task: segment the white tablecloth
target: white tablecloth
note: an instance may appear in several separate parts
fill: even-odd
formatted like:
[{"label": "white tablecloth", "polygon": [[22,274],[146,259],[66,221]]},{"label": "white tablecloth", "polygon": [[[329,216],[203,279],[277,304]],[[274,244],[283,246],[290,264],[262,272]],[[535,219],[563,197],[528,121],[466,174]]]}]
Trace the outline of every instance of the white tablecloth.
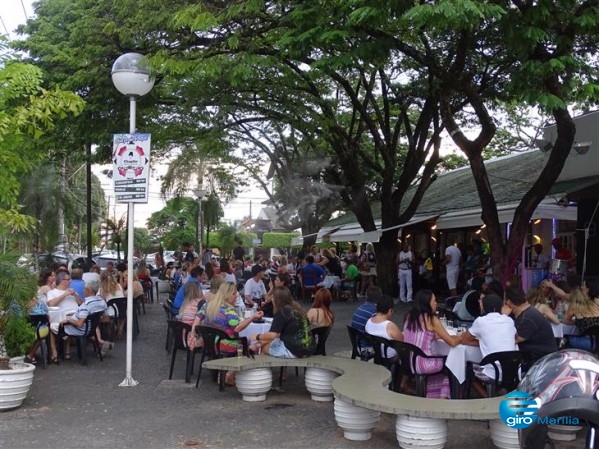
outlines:
[{"label": "white tablecloth", "polygon": [[249,337],[250,335],[261,334],[268,332],[270,330],[271,322],[257,323],[253,322],[247,327],[239,333],[239,336],[245,337]]},{"label": "white tablecloth", "polygon": [[575,325],[571,325],[565,324],[562,323],[558,324],[551,323],[552,329],[553,329],[554,337],[558,338],[562,338],[565,335],[577,335],[578,333]]},{"label": "white tablecloth", "polygon": [[341,279],[337,276],[327,275],[322,282],[318,284],[318,286],[327,288],[331,288],[335,283],[339,283]]},{"label": "white tablecloth", "polygon": [[446,366],[452,373],[460,384],[463,384],[466,378],[466,362],[470,361],[479,363],[482,359],[482,354],[478,346],[459,345],[452,347],[442,340],[438,339],[433,342],[432,347],[433,354],[438,355],[447,355]]}]

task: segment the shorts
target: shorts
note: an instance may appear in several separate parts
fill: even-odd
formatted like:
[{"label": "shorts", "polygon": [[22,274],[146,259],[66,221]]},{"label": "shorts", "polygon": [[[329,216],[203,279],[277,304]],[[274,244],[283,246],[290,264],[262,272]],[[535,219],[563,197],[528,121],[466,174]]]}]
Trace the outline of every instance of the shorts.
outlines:
[{"label": "shorts", "polygon": [[270,344],[268,348],[270,355],[274,357],[283,358],[298,358],[290,352],[285,346],[285,345],[280,338],[275,338]]},{"label": "shorts", "polygon": [[449,290],[453,290],[457,288],[457,284],[459,273],[459,267],[447,267],[446,272],[446,277]]}]

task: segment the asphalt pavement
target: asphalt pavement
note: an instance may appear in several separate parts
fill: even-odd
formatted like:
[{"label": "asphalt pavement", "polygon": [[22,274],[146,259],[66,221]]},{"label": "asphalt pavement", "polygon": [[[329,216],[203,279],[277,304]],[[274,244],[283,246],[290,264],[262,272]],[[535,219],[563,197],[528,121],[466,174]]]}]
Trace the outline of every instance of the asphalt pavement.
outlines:
[{"label": "asphalt pavement", "polygon": [[[140,317],[141,333],[133,345],[132,378],[139,382],[136,386],[122,387],[118,386],[125,378],[126,343],[119,340],[102,362],[89,353],[89,365],[81,366],[75,357],[69,361],[35,370],[34,383],[27,399],[20,408],[0,414],[0,447],[13,449],[30,448],[72,449],[83,448],[171,449],[189,447],[212,448],[398,448],[395,432],[395,415],[382,414],[370,441],[356,442],[346,440],[335,421],[332,402],[322,403],[312,401],[304,385],[303,373],[290,370],[281,392],[270,392],[265,402],[245,403],[234,386],[220,393],[207,370],[203,371],[199,388],[195,388],[197,365],[191,384],[184,383],[185,355],[178,352],[172,381],[168,379],[171,356],[165,350],[166,318],[161,305],[155,302],[146,305],[146,314]],[[450,421],[447,448],[493,448],[485,422]],[[346,327],[358,303],[333,303],[335,324],[327,342],[327,355],[347,354],[351,349]],[[557,445],[561,449],[582,447],[581,437],[574,443]],[[395,319],[399,324],[407,305],[398,305]]]}]

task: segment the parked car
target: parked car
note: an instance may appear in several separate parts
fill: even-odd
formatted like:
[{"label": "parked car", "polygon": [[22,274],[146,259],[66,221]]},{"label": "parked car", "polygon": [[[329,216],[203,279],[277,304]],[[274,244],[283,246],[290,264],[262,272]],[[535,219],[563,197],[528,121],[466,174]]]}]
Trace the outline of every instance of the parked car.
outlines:
[{"label": "parked car", "polygon": [[[121,256],[119,259],[117,251],[103,251],[93,256],[94,262],[103,270],[107,267],[108,262],[112,262],[115,266],[119,263],[124,262],[126,264],[127,260],[123,252],[121,252]],[[133,268],[136,268],[140,260],[140,259],[134,256],[133,259]]]},{"label": "parked car", "polygon": [[55,251],[51,253],[43,253],[37,254],[37,263],[33,254],[26,254],[21,256],[17,261],[17,265],[23,267],[28,267],[33,272],[41,268],[48,268],[55,264],[66,264],[69,270],[76,268],[81,268],[85,269],[87,266],[87,260],[86,256],[79,254],[74,254],[63,251]]}]

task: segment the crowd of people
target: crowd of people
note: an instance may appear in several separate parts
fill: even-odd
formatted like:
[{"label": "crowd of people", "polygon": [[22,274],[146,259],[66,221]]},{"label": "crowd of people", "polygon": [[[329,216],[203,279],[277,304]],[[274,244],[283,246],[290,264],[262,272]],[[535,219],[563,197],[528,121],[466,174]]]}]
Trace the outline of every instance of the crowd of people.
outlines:
[{"label": "crowd of people", "polygon": [[[426,289],[417,291],[400,327],[392,320],[394,301],[377,287],[368,289],[366,301],[356,309],[351,323],[352,327],[366,334],[409,343],[419,347],[429,356],[439,355],[439,358],[418,358],[414,369],[421,374],[434,373],[428,378],[426,396],[433,398],[450,398],[449,376],[440,373],[444,361],[440,354],[434,352],[433,341],[440,340],[451,347],[459,345],[478,345],[483,358],[490,354],[508,351],[521,351],[523,361],[521,369],[523,373],[536,361],[564,346],[596,352],[599,332],[599,283],[590,279],[585,285],[571,288],[564,282],[557,285],[547,278],[525,293],[516,283],[509,283],[504,287],[500,282],[493,280],[467,291],[458,304],[442,305],[441,310],[457,311],[467,302],[472,316],[467,319],[456,319],[456,324],[465,328],[464,332],[453,335],[448,332],[446,325],[438,316],[439,310],[435,293]],[[474,362],[474,379],[471,386],[481,396],[487,396],[483,384],[495,380],[495,368],[490,365],[480,366]],[[561,338],[554,329],[569,324],[572,333]],[[410,391],[410,386],[402,379],[402,390]],[[369,342],[363,341],[362,350],[370,351]],[[392,358],[396,353],[387,349],[386,356]]]},{"label": "crowd of people", "polygon": [[[94,263],[86,273],[82,268],[70,268],[65,264],[57,264],[49,268],[41,269],[38,274],[38,289],[36,295],[32,300],[29,315],[31,323],[36,326],[49,326],[50,332],[49,364],[60,364],[59,355],[65,360],[71,360],[71,337],[84,336],[88,330],[86,321],[92,314],[100,314],[100,324],[96,328],[94,336],[101,355],[105,355],[114,347],[115,341],[124,337],[126,318],[118,316],[119,310],[112,303],[127,296],[128,280],[126,263],[114,264],[110,261],[104,270]],[[149,269],[141,263],[133,273],[133,296],[138,297],[144,294],[144,289],[137,276],[149,276]],[[37,363],[40,342],[38,340],[29,350],[25,360],[29,363]],[[60,334],[64,340],[64,354],[58,354],[58,343],[57,339]]]}]

